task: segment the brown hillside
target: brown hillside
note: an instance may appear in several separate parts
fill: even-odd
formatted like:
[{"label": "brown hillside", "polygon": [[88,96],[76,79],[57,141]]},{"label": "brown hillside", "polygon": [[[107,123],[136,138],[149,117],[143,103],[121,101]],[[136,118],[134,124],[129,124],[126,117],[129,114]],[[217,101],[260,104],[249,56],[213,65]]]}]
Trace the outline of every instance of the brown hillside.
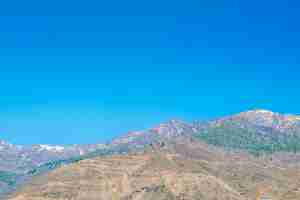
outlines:
[{"label": "brown hillside", "polygon": [[255,158],[247,154],[235,153],[223,153],[202,144],[190,142],[188,146],[185,143],[173,145],[169,150],[149,151],[145,153],[126,155],[117,155],[105,157],[101,157],[81,161],[68,166],[64,166],[47,174],[36,178],[17,193],[9,200],[250,200],[254,200],[258,190],[267,187],[272,188],[267,191],[267,195],[272,196],[273,200],[296,200],[300,199],[300,170],[296,168],[277,166],[271,162]]}]

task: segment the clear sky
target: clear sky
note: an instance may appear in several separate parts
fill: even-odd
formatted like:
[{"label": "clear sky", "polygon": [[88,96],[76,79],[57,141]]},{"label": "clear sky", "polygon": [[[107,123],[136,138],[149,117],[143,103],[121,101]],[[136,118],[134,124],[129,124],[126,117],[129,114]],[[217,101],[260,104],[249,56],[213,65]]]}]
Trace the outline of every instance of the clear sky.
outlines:
[{"label": "clear sky", "polygon": [[177,118],[189,121],[196,119],[206,119],[230,114],[254,108],[264,108],[280,112],[300,114],[300,42],[299,35],[300,1],[240,0],[198,0],[192,1],[157,0],[145,1],[137,0],[81,1],[71,0],[31,1],[19,1],[9,0],[0,2],[0,138],[17,144],[48,143],[53,144],[90,143],[108,140],[127,131],[148,128],[168,119]]}]

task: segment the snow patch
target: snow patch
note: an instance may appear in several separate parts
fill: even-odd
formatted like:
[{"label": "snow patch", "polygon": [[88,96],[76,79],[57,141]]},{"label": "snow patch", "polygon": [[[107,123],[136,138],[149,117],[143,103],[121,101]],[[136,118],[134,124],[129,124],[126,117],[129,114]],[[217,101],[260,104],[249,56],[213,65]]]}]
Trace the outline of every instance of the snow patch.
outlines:
[{"label": "snow patch", "polygon": [[58,152],[62,152],[65,148],[62,146],[58,146],[44,145],[39,145],[40,149],[42,150],[53,151]]},{"label": "snow patch", "polygon": [[260,113],[274,113],[271,111],[262,109],[258,109],[253,112]]}]

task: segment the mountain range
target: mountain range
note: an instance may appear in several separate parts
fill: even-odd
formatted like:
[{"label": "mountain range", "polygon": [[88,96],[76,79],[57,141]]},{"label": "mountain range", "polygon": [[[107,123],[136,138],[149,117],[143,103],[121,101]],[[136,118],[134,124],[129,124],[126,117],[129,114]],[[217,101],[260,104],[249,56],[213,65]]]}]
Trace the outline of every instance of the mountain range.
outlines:
[{"label": "mountain range", "polygon": [[[114,139],[109,144],[75,145],[66,146],[50,145],[40,145],[24,146],[14,145],[0,140],[0,193],[4,194],[15,189],[25,188],[14,200],[22,200],[20,196],[29,195],[23,200],[69,199],[73,199],[75,190],[62,187],[64,191],[56,192],[57,188],[47,187],[48,182],[59,184],[65,183],[70,177],[64,176],[66,169],[69,174],[76,175],[76,170],[99,170],[99,166],[104,168],[117,167],[116,173],[108,170],[107,173],[112,173],[112,177],[117,177],[121,174],[125,182],[130,183],[131,187],[120,191],[120,186],[116,187],[119,195],[118,199],[181,199],[180,195],[188,195],[183,199],[197,199],[200,195],[199,199],[245,199],[250,198],[255,187],[261,184],[266,184],[266,180],[278,188],[283,183],[282,190],[276,190],[270,193],[280,195],[290,195],[290,191],[295,189],[298,183],[291,180],[293,188],[284,185],[284,181],[291,179],[299,167],[300,157],[298,153],[300,149],[300,117],[296,115],[283,114],[261,109],[256,109],[229,116],[211,120],[188,123],[178,120],[171,120],[148,130],[130,132]],[[262,177],[266,178],[251,185],[251,181],[242,182],[242,175],[248,172],[243,170],[252,168],[256,168]],[[148,166],[157,166],[157,170],[167,173],[162,175],[157,174],[150,178],[154,181],[139,179],[130,173],[135,173],[142,177],[146,174],[155,174],[152,168],[148,169]],[[212,195],[210,190],[209,197],[201,191],[204,187],[209,191],[209,184],[221,191],[227,194],[222,198]],[[170,182],[181,186],[185,180],[188,184],[194,185],[195,189],[189,193],[176,189]],[[43,189],[36,186],[36,180],[49,192],[44,196],[31,197],[33,193]],[[229,170],[238,167],[237,171],[233,171],[237,177],[228,175],[224,169]],[[104,199],[112,199],[114,192],[102,193]],[[98,184],[116,184],[116,182],[104,180]],[[118,167],[113,164],[117,160],[122,164]],[[279,174],[282,180],[276,180],[275,174]],[[164,177],[165,184],[161,183],[160,177]],[[84,194],[75,194],[83,197],[77,199],[85,199]],[[91,194],[101,195],[91,189]],[[56,180],[60,175],[63,180]],[[289,169],[283,172],[278,169]],[[87,178],[84,172],[83,181]],[[186,167],[180,166],[186,162]],[[137,172],[137,168],[144,168]],[[220,175],[221,170],[225,174]],[[100,176],[106,178],[106,174]],[[239,179],[235,183],[234,178]],[[240,184],[239,188],[234,184]],[[172,180],[173,175],[176,179]]]}]

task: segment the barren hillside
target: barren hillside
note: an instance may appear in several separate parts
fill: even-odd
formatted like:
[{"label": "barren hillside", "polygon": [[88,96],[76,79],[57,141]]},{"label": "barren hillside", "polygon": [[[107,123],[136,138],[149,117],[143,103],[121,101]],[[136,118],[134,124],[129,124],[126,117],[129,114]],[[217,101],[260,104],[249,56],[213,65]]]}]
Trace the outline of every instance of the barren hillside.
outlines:
[{"label": "barren hillside", "polygon": [[256,192],[268,187],[267,195],[272,196],[273,200],[296,200],[300,198],[300,170],[296,168],[285,167],[281,165],[280,167],[270,160],[256,158],[249,154],[235,153],[224,153],[207,145],[196,142],[181,142],[169,146],[168,149],[155,149],[133,154],[106,156],[83,160],[73,164],[61,167],[42,176],[35,177],[31,183],[27,185],[11,197],[10,200],[131,200],[226,200],[246,200],[255,199]]}]

